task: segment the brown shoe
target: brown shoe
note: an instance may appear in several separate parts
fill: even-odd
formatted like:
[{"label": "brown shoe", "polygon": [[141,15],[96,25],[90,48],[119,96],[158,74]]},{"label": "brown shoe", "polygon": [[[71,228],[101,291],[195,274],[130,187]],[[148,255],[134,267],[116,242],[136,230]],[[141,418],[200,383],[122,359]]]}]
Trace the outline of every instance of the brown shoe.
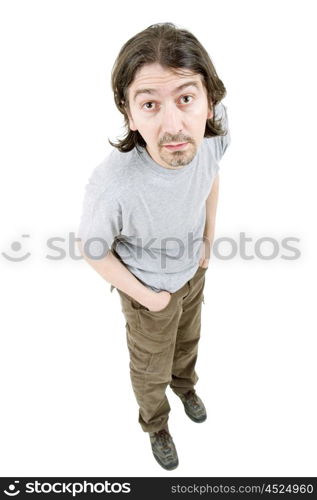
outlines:
[{"label": "brown shoe", "polygon": [[202,401],[198,396],[194,390],[190,390],[185,394],[178,394],[183,403],[185,411],[189,418],[195,422],[200,423],[206,420],[207,416],[206,410],[204,405]]},{"label": "brown shoe", "polygon": [[167,428],[164,428],[156,432],[149,432],[150,440],[153,454],[158,463],[166,470],[172,470],[176,468],[179,464],[177,452],[172,438]]}]

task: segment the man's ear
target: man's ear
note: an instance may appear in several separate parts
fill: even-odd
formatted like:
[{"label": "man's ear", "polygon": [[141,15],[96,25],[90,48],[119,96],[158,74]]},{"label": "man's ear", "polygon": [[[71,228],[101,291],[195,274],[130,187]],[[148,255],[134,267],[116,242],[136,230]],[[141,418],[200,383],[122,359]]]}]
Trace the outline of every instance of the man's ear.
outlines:
[{"label": "man's ear", "polygon": [[211,104],[209,107],[208,105],[208,110],[207,119],[212,119],[213,117],[213,107]]},{"label": "man's ear", "polygon": [[125,101],[121,101],[121,103],[123,106],[128,117],[129,122],[129,126],[130,130],[135,131],[138,129],[136,127],[134,121],[130,113],[126,104],[125,105]]},{"label": "man's ear", "polygon": [[137,127],[136,127],[133,119],[128,114],[129,120],[129,127],[131,131],[137,131]]}]

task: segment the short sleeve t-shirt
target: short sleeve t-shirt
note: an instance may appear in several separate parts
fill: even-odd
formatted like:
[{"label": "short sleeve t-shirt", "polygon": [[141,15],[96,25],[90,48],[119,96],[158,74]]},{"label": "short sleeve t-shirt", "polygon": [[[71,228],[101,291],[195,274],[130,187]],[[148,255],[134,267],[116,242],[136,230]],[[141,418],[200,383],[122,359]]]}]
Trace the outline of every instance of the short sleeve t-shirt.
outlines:
[{"label": "short sleeve t-shirt", "polygon": [[92,258],[101,258],[113,249],[121,261],[144,285],[156,292],[163,290],[173,293],[182,287],[195,273],[198,268],[206,218],[206,201],[219,168],[219,162],[231,142],[226,107],[220,102],[215,108],[216,119],[221,118],[226,135],[203,139],[193,160],[188,164],[177,169],[168,169],[155,162],[145,148],[139,147],[125,153],[119,152],[115,147],[93,171],[87,183],[80,223],[77,236],[84,245],[85,252]]}]

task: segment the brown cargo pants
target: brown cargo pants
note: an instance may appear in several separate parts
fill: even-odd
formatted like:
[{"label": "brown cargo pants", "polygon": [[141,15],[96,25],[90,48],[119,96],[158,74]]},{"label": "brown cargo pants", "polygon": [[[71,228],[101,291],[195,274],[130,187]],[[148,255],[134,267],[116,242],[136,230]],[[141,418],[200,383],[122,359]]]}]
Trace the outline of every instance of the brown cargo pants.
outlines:
[{"label": "brown cargo pants", "polygon": [[126,322],[126,334],[130,360],[130,375],[133,389],[139,408],[139,422],[144,432],[153,432],[159,430],[167,423],[170,406],[165,393],[168,383],[176,394],[185,393],[193,388],[198,381],[198,377],[195,371],[201,327],[201,308],[204,298],[203,291],[205,283],[205,272],[207,268],[198,267],[194,276],[177,291],[171,294],[170,302],[164,309],[157,312],[152,312],[122,291],[117,289],[120,296],[122,309]]}]

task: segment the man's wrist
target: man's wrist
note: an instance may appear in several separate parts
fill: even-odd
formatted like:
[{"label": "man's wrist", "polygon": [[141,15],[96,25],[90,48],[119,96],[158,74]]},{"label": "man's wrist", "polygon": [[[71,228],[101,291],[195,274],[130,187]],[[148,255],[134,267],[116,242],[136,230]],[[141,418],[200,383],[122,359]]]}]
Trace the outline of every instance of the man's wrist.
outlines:
[{"label": "man's wrist", "polygon": [[142,284],[142,288],[140,288],[134,296],[135,300],[140,303],[146,307],[147,307],[153,303],[153,299],[155,300],[157,293],[150,289],[146,286]]}]

